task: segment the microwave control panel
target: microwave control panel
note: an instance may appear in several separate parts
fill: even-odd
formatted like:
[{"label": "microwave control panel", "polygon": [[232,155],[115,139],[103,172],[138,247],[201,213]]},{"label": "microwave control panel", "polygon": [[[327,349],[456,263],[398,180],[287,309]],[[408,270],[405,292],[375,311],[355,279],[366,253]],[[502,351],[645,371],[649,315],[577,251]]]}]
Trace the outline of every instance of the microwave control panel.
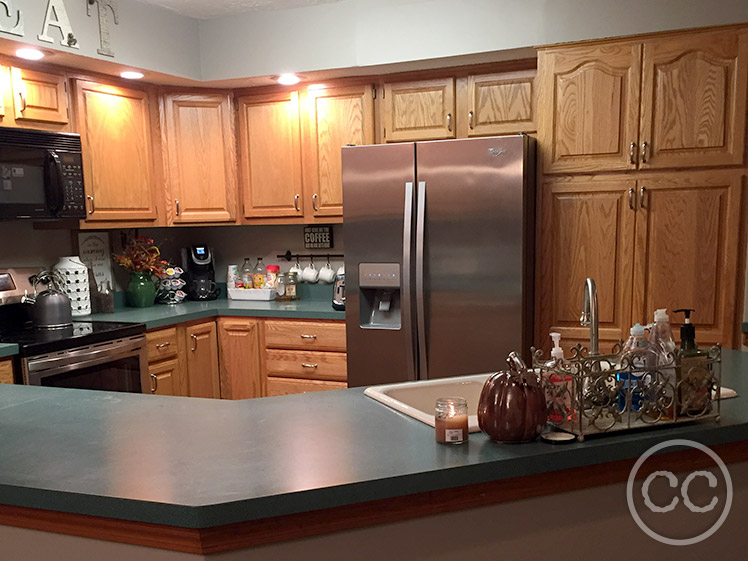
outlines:
[{"label": "microwave control panel", "polygon": [[63,183],[63,204],[60,214],[62,216],[81,217],[85,217],[85,197],[83,183],[82,159],[80,154],[59,154],[62,171]]}]

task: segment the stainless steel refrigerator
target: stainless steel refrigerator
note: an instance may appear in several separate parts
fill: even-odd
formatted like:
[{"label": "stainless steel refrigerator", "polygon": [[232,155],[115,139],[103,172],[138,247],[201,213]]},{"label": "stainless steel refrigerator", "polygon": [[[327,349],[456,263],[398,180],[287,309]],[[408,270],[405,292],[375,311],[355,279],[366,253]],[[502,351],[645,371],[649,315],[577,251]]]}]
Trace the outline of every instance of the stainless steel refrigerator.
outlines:
[{"label": "stainless steel refrigerator", "polygon": [[349,387],[495,371],[504,367],[507,354],[514,349],[527,358],[532,340],[534,233],[534,139],[525,135],[352,147],[342,148],[342,163],[345,249],[347,354]]}]

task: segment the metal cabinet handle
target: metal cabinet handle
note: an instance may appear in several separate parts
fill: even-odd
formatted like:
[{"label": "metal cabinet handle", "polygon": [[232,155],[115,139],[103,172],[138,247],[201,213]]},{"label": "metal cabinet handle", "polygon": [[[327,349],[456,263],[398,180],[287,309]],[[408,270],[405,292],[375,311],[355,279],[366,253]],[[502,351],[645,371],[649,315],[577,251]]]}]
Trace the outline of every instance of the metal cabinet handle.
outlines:
[{"label": "metal cabinet handle", "polygon": [[642,142],[641,147],[641,162],[646,164],[647,162],[648,164],[648,156],[647,152],[648,148],[648,143],[646,142]]},{"label": "metal cabinet handle", "polygon": [[631,141],[629,149],[630,161],[631,164],[636,164],[636,149],[637,147],[636,142]]},{"label": "metal cabinet handle", "polygon": [[469,111],[468,116],[469,122],[468,120],[469,127],[471,130],[474,129],[473,118],[473,111]]},{"label": "metal cabinet handle", "polygon": [[169,341],[161,343],[155,345],[156,349],[160,349],[171,346]]},{"label": "metal cabinet handle", "polygon": [[158,386],[158,377],[154,374],[150,374],[151,380],[151,393],[156,393]]},{"label": "metal cabinet handle", "polygon": [[317,194],[315,193],[312,198],[312,203],[314,211],[319,211],[319,206],[318,208],[317,202],[318,198],[319,198]]},{"label": "metal cabinet handle", "polygon": [[645,204],[644,204],[646,192],[646,188],[645,186],[641,186],[639,192],[639,207],[644,208],[645,208]]},{"label": "metal cabinet handle", "polygon": [[294,207],[296,211],[300,211],[299,203],[300,195],[298,194],[297,193],[294,197]]},{"label": "metal cabinet handle", "polygon": [[319,364],[315,363],[303,363],[301,364],[303,368],[317,368]]},{"label": "metal cabinet handle", "polygon": [[180,203],[178,199],[175,199],[176,212],[176,216],[179,216],[180,214]]},{"label": "metal cabinet handle", "polygon": [[193,343],[191,349],[191,351],[196,351],[197,349],[198,339],[196,335],[194,334],[189,335],[191,336]]},{"label": "metal cabinet handle", "polygon": [[318,337],[314,334],[302,334],[299,336],[303,339],[315,339]]},{"label": "metal cabinet handle", "polygon": [[89,216],[95,212],[95,206],[94,197],[88,194],[86,198],[90,201],[90,209],[88,212]]},{"label": "metal cabinet handle", "polygon": [[452,117],[451,113],[448,113],[446,117],[447,124],[447,128],[450,133],[452,130]]},{"label": "metal cabinet handle", "polygon": [[635,200],[634,195],[635,197],[635,192],[634,188],[630,188],[628,191],[628,199],[629,207],[631,210],[635,210]]},{"label": "metal cabinet handle", "polygon": [[20,112],[24,112],[25,111],[27,107],[27,103],[26,98],[23,92],[19,90],[18,94],[21,102],[21,107]]}]

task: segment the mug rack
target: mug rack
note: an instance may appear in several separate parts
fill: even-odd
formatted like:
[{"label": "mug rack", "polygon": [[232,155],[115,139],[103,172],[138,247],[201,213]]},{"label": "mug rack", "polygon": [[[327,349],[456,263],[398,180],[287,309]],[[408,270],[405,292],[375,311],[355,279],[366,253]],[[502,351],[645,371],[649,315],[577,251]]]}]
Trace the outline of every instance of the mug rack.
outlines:
[{"label": "mug rack", "polygon": [[289,262],[294,259],[298,260],[301,259],[308,259],[313,262],[315,258],[318,259],[343,259],[345,255],[341,254],[324,253],[316,254],[318,253],[310,254],[295,254],[288,250],[283,254],[279,254],[275,257],[279,259],[284,259]]}]

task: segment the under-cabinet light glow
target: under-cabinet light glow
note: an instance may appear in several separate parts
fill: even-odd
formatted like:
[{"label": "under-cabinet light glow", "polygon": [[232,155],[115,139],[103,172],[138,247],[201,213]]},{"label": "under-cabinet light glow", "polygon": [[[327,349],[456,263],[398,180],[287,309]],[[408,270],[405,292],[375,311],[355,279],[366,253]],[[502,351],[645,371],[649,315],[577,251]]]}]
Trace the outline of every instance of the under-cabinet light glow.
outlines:
[{"label": "under-cabinet light glow", "polygon": [[144,74],[140,72],[134,71],[124,71],[119,75],[123,78],[128,79],[140,79],[144,77]]},{"label": "under-cabinet light glow", "polygon": [[291,73],[286,73],[281,75],[277,78],[277,82],[283,85],[294,85],[300,82],[300,78],[296,75]]},{"label": "under-cabinet light glow", "polygon": [[15,53],[18,57],[29,60],[40,60],[45,56],[43,52],[37,49],[31,48],[18,48]]}]

